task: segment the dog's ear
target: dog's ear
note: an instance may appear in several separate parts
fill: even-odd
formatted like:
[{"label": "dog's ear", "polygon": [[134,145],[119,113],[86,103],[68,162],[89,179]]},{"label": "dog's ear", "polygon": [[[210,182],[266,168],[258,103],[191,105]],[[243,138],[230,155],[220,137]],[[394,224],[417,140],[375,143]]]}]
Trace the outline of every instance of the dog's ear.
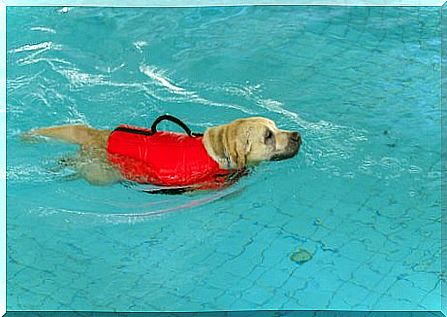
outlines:
[{"label": "dog's ear", "polygon": [[207,139],[208,144],[212,147],[212,150],[217,157],[221,159],[225,159],[225,153],[224,134],[225,126],[215,126],[217,127],[208,128],[205,134],[205,136]]},{"label": "dog's ear", "polygon": [[234,123],[229,125],[228,125],[224,131],[224,143],[231,159],[236,165],[238,169],[242,169],[246,166],[247,162],[247,157],[252,147],[250,135],[251,129],[242,124]]}]

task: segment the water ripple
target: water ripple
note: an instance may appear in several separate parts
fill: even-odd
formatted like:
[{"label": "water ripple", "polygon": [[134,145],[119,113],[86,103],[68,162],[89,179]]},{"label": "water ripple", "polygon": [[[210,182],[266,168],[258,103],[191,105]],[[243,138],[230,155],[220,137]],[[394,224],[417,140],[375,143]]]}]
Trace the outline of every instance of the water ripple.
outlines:
[{"label": "water ripple", "polygon": [[47,27],[42,27],[38,26],[36,27],[31,27],[30,30],[35,31],[39,31],[47,33],[56,34],[56,31],[54,29]]},{"label": "water ripple", "polygon": [[[240,190],[229,190],[221,191],[196,199],[189,200],[183,203],[168,207],[158,209],[146,210],[135,212],[128,211],[120,213],[106,212],[101,212],[90,210],[82,210],[63,208],[48,206],[31,207],[27,210],[32,214],[36,214],[42,217],[54,216],[62,216],[63,221],[77,224],[88,225],[94,225],[106,223],[109,224],[122,224],[124,223],[133,224],[155,219],[155,218],[172,213],[186,210],[214,202],[227,196],[235,193]],[[167,200],[160,200],[146,205],[155,206],[162,204],[165,205]],[[173,199],[168,202],[172,203]]]}]

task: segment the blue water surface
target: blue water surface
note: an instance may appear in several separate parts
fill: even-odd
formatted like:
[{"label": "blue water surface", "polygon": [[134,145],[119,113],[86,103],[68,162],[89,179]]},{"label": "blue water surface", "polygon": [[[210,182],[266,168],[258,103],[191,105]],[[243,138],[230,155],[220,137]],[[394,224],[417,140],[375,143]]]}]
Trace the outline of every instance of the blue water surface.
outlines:
[{"label": "blue water surface", "polygon": [[[9,310],[194,311],[201,310],[310,309],[378,310],[389,309],[440,310],[441,261],[440,168],[440,8],[279,6],[211,8],[115,8],[7,7],[7,305]],[[246,116],[265,116],[275,121],[280,128],[301,131],[304,142],[301,152],[292,160],[264,163],[234,186],[222,191],[173,196],[144,194],[141,186],[94,186],[74,176],[74,170],[58,167],[58,159],[75,154],[76,146],[57,142],[23,143],[19,134],[37,127],[82,122],[98,128],[111,129],[122,123],[147,126],[160,114],[170,113],[184,120],[196,132]],[[295,261],[299,254],[309,255],[305,261]],[[176,128],[165,123],[164,129]]]}]

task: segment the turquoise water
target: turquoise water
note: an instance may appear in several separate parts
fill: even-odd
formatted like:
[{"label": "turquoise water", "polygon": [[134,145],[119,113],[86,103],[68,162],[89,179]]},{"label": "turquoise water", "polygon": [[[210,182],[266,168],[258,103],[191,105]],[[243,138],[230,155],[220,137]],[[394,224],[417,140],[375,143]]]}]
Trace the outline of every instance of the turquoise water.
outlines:
[{"label": "turquoise water", "polygon": [[[9,310],[167,310],[338,309],[348,310],[393,309],[440,310],[441,300],[441,227],[440,202],[440,13],[439,8],[280,7],[242,7],[157,9],[89,8],[8,8],[7,33],[7,284],[7,305]],[[305,142],[298,156],[290,160],[260,164],[250,176],[223,191],[174,196],[143,194],[143,186],[116,185],[96,187],[74,177],[72,170],[58,168],[57,159],[75,152],[76,146],[56,142],[22,143],[18,134],[36,127],[79,122],[110,129],[122,123],[147,126],[161,113],[175,114],[197,131],[241,117],[260,115],[274,120],[280,128],[300,131]],[[291,261],[300,249],[312,255],[305,264]]]}]

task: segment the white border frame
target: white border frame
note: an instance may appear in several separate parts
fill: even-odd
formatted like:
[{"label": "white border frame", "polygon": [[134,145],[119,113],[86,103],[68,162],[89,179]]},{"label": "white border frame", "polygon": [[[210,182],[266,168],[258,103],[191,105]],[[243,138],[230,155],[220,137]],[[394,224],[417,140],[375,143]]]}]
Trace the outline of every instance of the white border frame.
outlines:
[{"label": "white border frame", "polygon": [[446,0],[245,0],[138,0],[109,0],[107,1],[101,0],[0,0],[0,191],[1,195],[0,204],[0,317],[6,313],[6,6],[93,6],[128,7],[193,7],[216,6],[235,6],[258,5],[328,5],[351,6],[443,6]]},{"label": "white border frame", "polygon": [[322,5],[357,6],[442,6],[447,0],[132,0],[78,0],[1,0],[8,6],[91,6],[136,7],[193,7],[216,6],[235,6],[258,5]]},{"label": "white border frame", "polygon": [[0,2],[0,191],[1,195],[0,202],[0,316],[3,316],[6,312],[6,5]]}]

